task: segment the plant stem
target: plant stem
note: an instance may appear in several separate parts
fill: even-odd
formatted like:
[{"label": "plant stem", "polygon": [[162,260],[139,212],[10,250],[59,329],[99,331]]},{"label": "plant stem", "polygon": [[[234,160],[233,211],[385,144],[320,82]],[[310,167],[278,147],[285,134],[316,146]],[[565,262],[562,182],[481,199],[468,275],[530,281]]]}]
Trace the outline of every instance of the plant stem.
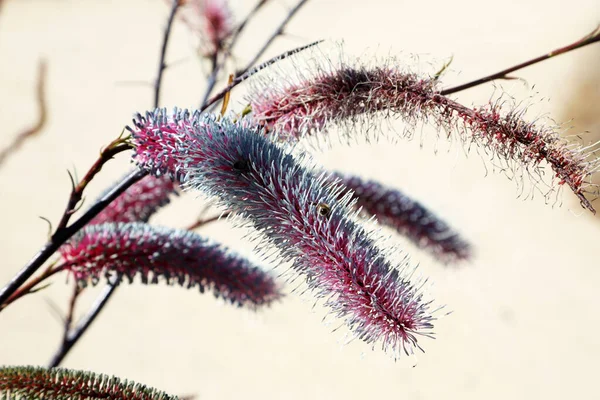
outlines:
[{"label": "plant stem", "polygon": [[38,285],[46,279],[63,270],[64,270],[64,266],[60,266],[53,269],[51,265],[47,270],[21,287],[14,293],[0,306],[0,310],[5,308],[16,300],[28,294]]},{"label": "plant stem", "polygon": [[109,284],[104,289],[100,296],[96,300],[90,311],[88,313],[77,325],[73,330],[66,334],[60,347],[50,361],[49,366],[51,368],[59,366],[71,349],[78,341],[97,317],[113,294],[118,284]]},{"label": "plant stem", "polygon": [[76,185],[73,183],[71,194],[65,210],[61,219],[57,227],[57,231],[66,228],[70,218],[76,210],[77,204],[81,201],[84,191],[87,186],[96,175],[102,169],[103,165],[116,155],[132,148],[129,144],[123,142],[123,139],[119,138],[109,144],[107,148],[102,151],[100,156],[88,171],[82,180]]},{"label": "plant stem", "polygon": [[442,90],[439,94],[446,95],[452,94],[498,79],[509,79],[508,74],[554,57],[580,48],[596,42],[600,41],[600,25],[594,31],[577,41],[566,46],[550,51],[550,52],[540,56],[487,76],[458,86]]},{"label": "plant stem", "polygon": [[64,243],[73,235],[95,217],[117,197],[133,184],[148,174],[144,171],[136,170],[131,173],[120,183],[102,197],[76,221],[68,227],[56,230],[47,243],[42,248],[8,283],[5,287],[0,290],[0,304],[4,304],[10,296],[18,290],[55,252]]}]

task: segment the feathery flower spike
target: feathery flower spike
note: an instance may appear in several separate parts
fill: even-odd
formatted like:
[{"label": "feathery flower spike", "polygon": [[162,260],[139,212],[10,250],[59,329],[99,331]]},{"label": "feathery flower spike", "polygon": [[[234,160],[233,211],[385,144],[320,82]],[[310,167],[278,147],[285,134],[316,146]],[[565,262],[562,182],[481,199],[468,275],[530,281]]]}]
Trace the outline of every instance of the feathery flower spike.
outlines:
[{"label": "feathery flower spike", "polygon": [[21,366],[0,367],[0,400],[75,400],[98,399],[129,400],[177,400],[177,396],[172,396],[165,393],[138,383],[102,374],[58,368],[49,369],[41,367]]},{"label": "feathery flower spike", "polygon": [[294,83],[289,75],[259,79],[248,97],[252,107],[254,119],[286,140],[295,140],[304,136],[325,131],[332,125],[341,125],[351,132],[355,126],[363,122],[372,125],[377,116],[402,117],[411,127],[420,122],[430,123],[447,133],[448,137],[456,136],[470,148],[470,143],[475,143],[515,173],[522,169],[532,175],[532,184],[541,181],[540,165],[543,160],[551,166],[558,185],[567,184],[579,199],[583,207],[595,212],[586,194],[597,197],[599,192],[596,186],[590,183],[589,177],[599,166],[598,160],[588,161],[589,151],[581,146],[572,146],[551,127],[541,126],[523,120],[520,112],[516,110],[503,111],[499,103],[491,103],[481,108],[468,108],[449,98],[440,94],[439,80],[403,71],[393,65],[371,67],[341,60],[339,65],[325,66],[316,61],[308,76],[299,76]]},{"label": "feathery flower spike", "polygon": [[365,181],[355,176],[336,173],[335,176],[348,188],[352,191],[352,195],[356,198],[358,207],[362,207],[363,211],[370,215],[374,215],[380,223],[392,227],[419,246],[429,251],[444,263],[450,263],[468,259],[471,255],[470,245],[465,241],[442,220],[418,202],[413,200],[400,191],[385,186],[375,181]]},{"label": "feathery flower spike", "polygon": [[[410,281],[416,271],[404,261],[397,266],[388,258],[389,253],[377,247],[375,234],[368,232],[357,222],[350,196],[339,197],[344,186],[331,182],[331,177],[309,165],[306,159],[297,159],[286,148],[272,142],[259,127],[240,122],[234,123],[227,119],[217,120],[212,116],[196,113],[192,115],[178,110],[170,115],[160,108],[137,122],[132,134],[134,146],[146,150],[137,152],[133,159],[142,167],[152,172],[164,173],[163,166],[155,167],[154,158],[164,158],[163,147],[155,146],[156,157],[148,151],[147,143],[161,135],[169,145],[183,137],[167,164],[177,169],[185,186],[199,189],[218,198],[221,204],[240,215],[262,234],[264,241],[278,248],[283,261],[293,261],[293,268],[304,275],[309,285],[333,312],[345,321],[357,338],[374,345],[378,343],[396,356],[403,352],[412,353],[417,345],[417,335],[430,336],[433,318],[430,302],[424,301],[420,286],[425,282]],[[180,128],[171,136],[173,126]],[[168,127],[163,133],[161,126]]]},{"label": "feathery flower spike", "polygon": [[186,24],[193,30],[198,32],[204,44],[206,53],[209,54],[214,54],[223,47],[224,41],[227,40],[233,31],[234,18],[230,7],[227,0],[189,0],[189,12],[182,13],[181,17]]},{"label": "feathery flower spike", "polygon": [[72,272],[78,282],[84,285],[90,280],[94,285],[102,275],[109,276],[127,277],[131,283],[138,274],[144,284],[156,284],[161,276],[170,284],[175,283],[188,288],[197,286],[201,292],[211,288],[216,297],[220,297],[236,305],[254,307],[269,304],[281,296],[277,285],[271,276],[245,259],[235,255],[222,246],[211,242],[192,232],[188,231],[157,227],[142,223],[119,223],[115,224],[88,225],[69,242],[59,249],[65,264],[66,268]]},{"label": "feathery flower spike", "polygon": [[111,222],[147,222],[156,211],[170,202],[170,196],[177,193],[178,184],[167,177],[161,177],[147,176],[130,187],[112,202],[88,224],[94,225]]}]

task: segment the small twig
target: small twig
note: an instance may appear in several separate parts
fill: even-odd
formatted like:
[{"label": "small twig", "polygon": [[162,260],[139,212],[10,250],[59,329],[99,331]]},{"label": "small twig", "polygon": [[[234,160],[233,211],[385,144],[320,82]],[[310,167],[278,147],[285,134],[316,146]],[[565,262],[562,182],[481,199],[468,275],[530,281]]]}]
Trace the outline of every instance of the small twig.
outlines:
[{"label": "small twig", "polygon": [[109,144],[107,148],[102,151],[99,157],[89,170],[81,181],[77,185],[73,185],[70,197],[68,203],[61,219],[56,229],[59,230],[65,228],[68,223],[70,218],[76,210],[77,204],[81,201],[84,191],[87,186],[95,176],[102,168],[104,164],[110,160],[117,154],[127,150],[131,149],[131,145],[127,143],[124,139],[118,138]]},{"label": "small twig", "polygon": [[97,299],[87,315],[80,321],[74,329],[69,331],[58,350],[51,359],[49,366],[51,368],[59,366],[65,357],[97,317],[108,301],[113,294],[118,284],[113,283],[109,283]]},{"label": "small twig", "polygon": [[0,310],[2,310],[12,303],[16,300],[39,289],[35,289],[36,285],[37,286],[48,278],[61,271],[65,269],[64,265],[62,265],[54,268],[51,264],[44,272],[21,287],[11,296],[5,302],[0,304]]},{"label": "small twig", "polygon": [[443,90],[439,94],[447,95],[462,91],[497,79],[512,79],[507,75],[513,72],[554,57],[580,48],[596,42],[600,41],[600,25],[595,30],[581,39],[571,44],[554,50],[548,53],[538,57],[490,75],[461,85]]},{"label": "small twig", "polygon": [[69,307],[66,316],[64,320],[64,328],[63,337],[62,341],[64,342],[68,339],[69,333],[71,330],[74,317],[75,308],[77,300],[79,296],[83,289],[76,281],[74,284],[74,289],[71,297],[69,303]]},{"label": "small twig", "polygon": [[253,59],[247,64],[245,68],[237,72],[238,76],[242,75],[256,64],[257,62],[268,49],[276,38],[282,34],[283,34],[285,28],[289,22],[300,9],[305,5],[308,0],[300,0],[289,12],[287,16],[282,20],[280,24],[270,37],[267,40],[259,51],[255,55]]},{"label": "small twig", "polygon": [[135,170],[130,174],[121,182],[104,195],[77,220],[69,226],[63,229],[59,229],[54,233],[50,239],[34,257],[16,274],[0,292],[0,304],[4,304],[9,297],[14,293],[54,254],[57,249],[105,208],[116,198],[132,185],[147,175],[147,172],[140,170]]},{"label": "small twig", "polygon": [[[201,102],[201,107],[205,105],[209,97],[212,92],[217,81],[218,74],[222,66],[218,62],[218,57],[219,53],[217,50],[211,57],[211,73],[208,79],[207,86],[203,98]],[[223,63],[226,61],[224,59]]]},{"label": "small twig", "polygon": [[167,25],[164,32],[160,55],[159,60],[159,64],[157,76],[154,86],[154,107],[157,108],[160,102],[160,92],[162,85],[162,81],[163,73],[166,68],[165,60],[167,48],[172,26],[177,10],[183,1],[179,0],[173,0],[171,10],[167,21]]},{"label": "small twig", "polygon": [[48,113],[46,101],[47,62],[43,59],[39,61],[38,68],[38,72],[36,90],[36,100],[39,112],[37,122],[31,127],[18,134],[10,145],[0,152],[0,165],[3,164],[9,155],[14,154],[23,144],[27,139],[35,136],[43,129],[47,121],[47,115]]}]

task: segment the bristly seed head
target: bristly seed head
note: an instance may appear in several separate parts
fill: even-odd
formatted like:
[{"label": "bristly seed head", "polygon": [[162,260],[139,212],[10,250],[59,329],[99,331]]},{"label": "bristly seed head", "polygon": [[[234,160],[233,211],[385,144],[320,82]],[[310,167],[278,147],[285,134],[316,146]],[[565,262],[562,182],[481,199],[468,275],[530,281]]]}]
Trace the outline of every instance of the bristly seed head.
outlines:
[{"label": "bristly seed head", "polygon": [[208,289],[213,291],[215,295],[239,306],[255,307],[269,304],[281,296],[278,286],[270,275],[223,247],[207,240],[193,232],[152,226],[141,223],[119,223],[86,226],[67,243],[59,249],[67,268],[81,285],[89,283],[96,284],[101,276],[127,277],[131,283],[136,276],[140,276],[143,283],[158,283],[159,278],[164,278],[169,284],[174,283],[190,288],[196,286],[203,292]]},{"label": "bristly seed head", "polygon": [[[141,149],[148,149],[145,131],[155,132],[149,139],[158,138],[156,158],[146,150],[140,164],[152,172],[156,171],[154,159],[164,158],[162,142],[174,145],[174,150],[162,165],[168,165],[180,172],[184,178],[184,186],[201,190],[217,198],[222,206],[233,211],[261,233],[264,241],[278,249],[283,261],[293,261],[293,268],[304,275],[310,286],[332,311],[349,325],[355,336],[368,343],[376,343],[398,355],[402,352],[411,353],[418,347],[417,335],[431,335],[433,316],[430,302],[424,300],[421,290],[423,282],[414,280],[414,269],[404,262],[396,266],[388,257],[389,252],[376,245],[377,235],[364,229],[358,222],[349,196],[339,198],[344,186],[331,183],[331,177],[308,165],[308,160],[296,158],[285,146],[278,145],[265,136],[261,128],[245,122],[234,123],[227,119],[216,120],[213,116],[187,113],[179,110],[168,116],[164,110],[156,110],[146,121],[159,121],[155,124],[138,125],[140,132],[134,132],[136,146]],[[250,168],[242,175],[235,164],[241,160],[247,161]],[[135,159],[139,162],[141,151],[136,151]],[[160,170],[173,175],[174,171]]]},{"label": "bristly seed head", "polygon": [[[598,188],[590,183],[590,175],[598,169],[600,162],[596,156],[590,163],[588,150],[581,146],[571,146],[552,128],[523,121],[521,112],[512,107],[505,109],[498,103],[479,108],[469,108],[440,93],[438,77],[421,76],[401,70],[398,65],[366,66],[358,62],[324,63],[317,58],[309,72],[294,79],[290,74],[270,74],[267,79],[256,79],[253,89],[248,97],[255,121],[285,140],[293,141],[305,136],[327,131],[332,125],[339,125],[348,137],[364,124],[369,128],[381,117],[401,117],[408,125],[406,133],[410,134],[418,123],[431,123],[439,130],[445,130],[448,138],[458,137],[468,150],[472,142],[501,163],[501,169],[516,177],[529,175],[534,186],[548,198],[557,188],[542,179],[541,163],[545,161],[554,170],[554,183],[560,185],[567,184],[585,207],[595,212],[586,194],[593,198],[598,197]],[[540,183],[548,185],[549,189],[538,187]]]},{"label": "bristly seed head", "polygon": [[469,259],[471,255],[471,246],[464,239],[442,220],[418,202],[410,198],[400,191],[385,186],[375,181],[365,181],[356,176],[338,174],[334,175],[352,192],[352,196],[357,200],[356,206],[361,207],[363,212],[370,216],[375,216],[379,222],[393,228],[419,246],[429,251],[439,260],[445,263],[451,263]]}]

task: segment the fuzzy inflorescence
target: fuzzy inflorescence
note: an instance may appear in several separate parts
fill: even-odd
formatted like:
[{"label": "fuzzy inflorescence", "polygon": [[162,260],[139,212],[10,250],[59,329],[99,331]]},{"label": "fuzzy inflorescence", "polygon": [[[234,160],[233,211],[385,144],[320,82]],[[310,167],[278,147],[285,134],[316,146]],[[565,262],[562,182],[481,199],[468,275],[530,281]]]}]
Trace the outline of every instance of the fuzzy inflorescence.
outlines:
[{"label": "fuzzy inflorescence", "polygon": [[88,282],[96,283],[101,276],[127,277],[132,282],[135,276],[140,276],[143,283],[158,283],[159,278],[163,278],[169,283],[175,283],[190,288],[196,286],[203,292],[211,288],[216,297],[220,297],[236,305],[252,307],[269,304],[280,297],[279,287],[271,276],[245,259],[234,254],[223,247],[211,242],[192,232],[153,226],[141,223],[119,223],[115,224],[88,225],[69,242],[60,248],[65,268],[71,271],[77,281],[84,285]]},{"label": "fuzzy inflorescence", "polygon": [[352,196],[357,199],[357,204],[366,214],[375,216],[379,222],[393,228],[419,246],[429,251],[442,262],[454,262],[468,259],[471,255],[471,246],[457,233],[441,219],[421,204],[398,190],[387,187],[375,181],[366,181],[356,176],[336,174],[343,184],[352,191]]},{"label": "fuzzy inflorescence", "polygon": [[324,131],[332,125],[341,125],[345,128],[351,128],[365,121],[373,121],[377,115],[402,117],[411,127],[420,122],[430,123],[439,129],[446,131],[448,138],[456,135],[470,148],[470,143],[476,144],[502,163],[504,167],[515,171],[522,168],[534,176],[533,183],[537,182],[541,174],[540,165],[543,161],[550,165],[559,185],[567,184],[578,197],[584,207],[594,211],[585,194],[597,194],[588,177],[597,169],[599,163],[587,161],[589,155],[583,147],[570,145],[553,128],[528,122],[522,118],[522,113],[512,108],[507,111],[497,102],[478,108],[466,107],[440,93],[438,78],[423,77],[411,72],[403,71],[395,65],[369,67],[355,63],[342,61],[339,65],[327,67],[316,65],[307,76],[300,76],[295,81],[288,75],[258,81],[248,97],[256,121],[286,140],[295,140],[304,136]]},{"label": "fuzzy inflorescence", "polygon": [[233,31],[234,23],[233,13],[227,0],[188,0],[189,12],[182,13],[182,18],[190,28],[198,32],[204,45],[206,53],[210,55],[216,54]]},{"label": "fuzzy inflorescence", "polygon": [[133,400],[175,400],[179,398],[140,384],[102,374],[58,368],[49,369],[38,367],[0,367],[0,399],[13,400],[73,400],[96,399]]},{"label": "fuzzy inflorescence", "polygon": [[[433,318],[430,302],[424,301],[420,283],[411,281],[414,270],[405,261],[396,266],[375,242],[376,237],[356,222],[356,216],[350,196],[340,196],[345,187],[332,181],[332,177],[296,157],[284,146],[275,144],[260,127],[241,122],[234,123],[226,119],[219,121],[211,116],[175,110],[171,115],[159,109],[139,119],[132,130],[133,142],[137,150],[134,159],[139,165],[153,173],[168,173],[163,166],[172,164],[176,169],[170,174],[178,174],[187,187],[196,188],[216,197],[221,204],[241,216],[260,232],[265,241],[275,246],[283,260],[293,261],[293,268],[305,276],[310,286],[340,318],[344,319],[357,337],[369,343],[378,343],[397,354],[402,351],[410,354],[417,346],[417,334],[430,335]],[[169,146],[175,141],[180,141],[169,161],[157,166],[153,159],[164,157],[163,147],[155,146],[156,156],[151,154],[146,142],[157,143],[160,135]],[[178,127],[178,131],[172,136],[172,127]]]},{"label": "fuzzy inflorescence", "polygon": [[131,186],[113,201],[92,220],[89,224],[99,224],[111,222],[147,222],[156,211],[170,202],[170,196],[177,193],[178,184],[169,178],[165,177],[146,176],[136,183]]}]

